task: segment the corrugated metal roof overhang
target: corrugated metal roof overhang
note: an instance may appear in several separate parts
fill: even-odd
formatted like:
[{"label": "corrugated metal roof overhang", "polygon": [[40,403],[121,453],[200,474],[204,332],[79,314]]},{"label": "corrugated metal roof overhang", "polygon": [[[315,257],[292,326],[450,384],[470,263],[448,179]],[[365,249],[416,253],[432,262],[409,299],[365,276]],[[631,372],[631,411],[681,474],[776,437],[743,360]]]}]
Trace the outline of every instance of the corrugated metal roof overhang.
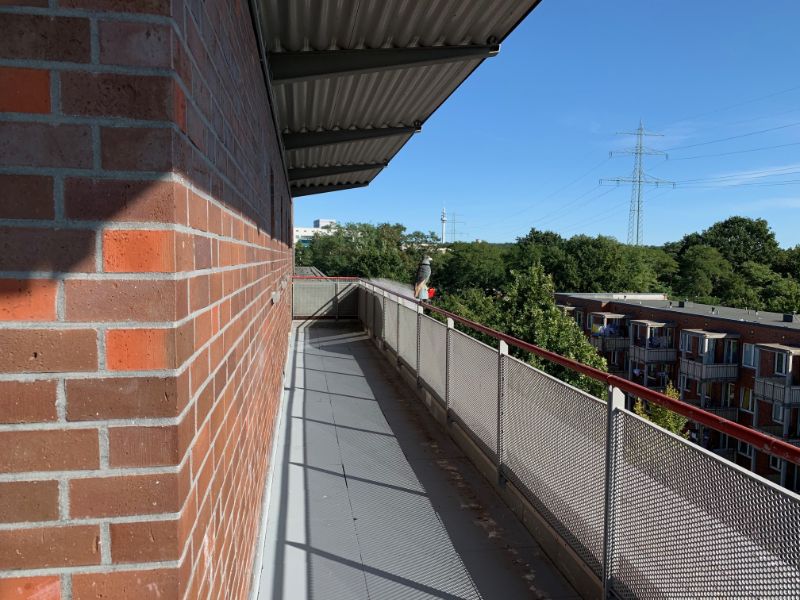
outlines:
[{"label": "corrugated metal roof overhang", "polygon": [[[541,0],[260,0],[261,27],[268,56],[274,63],[295,53],[329,55],[334,51],[440,48],[480,48],[500,43]],[[414,66],[373,69],[365,72],[324,74],[297,80],[273,81],[275,111],[283,134],[344,130],[371,130],[392,127],[412,127],[421,125],[484,59],[467,53],[463,59]],[[286,150],[288,169],[316,167],[387,163],[412,136],[407,134]],[[382,169],[372,169],[304,179],[294,179],[291,190],[298,195],[335,189],[339,185],[350,187],[368,184]]]}]

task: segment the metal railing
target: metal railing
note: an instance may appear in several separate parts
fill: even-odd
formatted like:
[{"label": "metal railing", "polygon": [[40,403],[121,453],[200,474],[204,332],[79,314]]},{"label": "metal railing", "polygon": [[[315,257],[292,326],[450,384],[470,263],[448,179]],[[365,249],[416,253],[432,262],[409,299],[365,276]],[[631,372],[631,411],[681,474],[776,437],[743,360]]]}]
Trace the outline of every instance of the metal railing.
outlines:
[{"label": "metal railing", "polygon": [[675,362],[677,357],[677,350],[674,348],[649,348],[637,345],[633,345],[630,350],[631,354],[631,360],[644,363],[655,362],[659,362],[666,363]]},{"label": "metal railing", "polygon": [[732,363],[704,363],[685,358],[681,358],[680,363],[680,371],[690,379],[699,380],[735,380],[738,376],[738,364]]},{"label": "metal railing", "polygon": [[610,336],[594,335],[590,337],[590,343],[601,352],[608,352],[620,350],[628,350],[630,346],[630,338],[627,336]]},{"label": "metal railing", "polygon": [[[800,496],[678,436],[661,429],[624,408],[624,391],[670,409],[700,423],[751,444],[754,448],[800,465],[800,448],[632,382],[579,363],[370,282],[359,281],[357,314],[369,335],[392,353],[496,465],[499,476],[518,488],[532,506],[600,579],[607,598],[800,598]],[[510,346],[608,384],[608,398],[598,399],[547,374],[508,353]],[[498,348],[491,347],[456,329],[455,325],[495,338]],[[433,320],[425,312],[438,314],[445,322]],[[295,293],[308,293],[308,287],[295,288]]]},{"label": "metal railing", "polygon": [[800,386],[792,385],[787,385],[786,377],[755,377],[754,392],[755,396],[773,402],[783,403],[789,405],[800,405]]}]

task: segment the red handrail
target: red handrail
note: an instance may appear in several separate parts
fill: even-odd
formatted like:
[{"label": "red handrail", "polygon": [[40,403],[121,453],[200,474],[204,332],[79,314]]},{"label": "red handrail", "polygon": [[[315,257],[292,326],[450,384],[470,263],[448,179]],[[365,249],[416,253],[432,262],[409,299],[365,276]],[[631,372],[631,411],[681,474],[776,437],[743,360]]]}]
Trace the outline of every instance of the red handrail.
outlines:
[{"label": "red handrail", "polygon": [[359,278],[306,276],[295,276],[295,279],[341,279],[356,280],[390,293],[397,297],[449,318],[476,331],[480,332],[556,364],[659,405],[690,419],[749,444],[761,451],[796,464],[800,466],[800,448],[786,442],[694,406],[638,384],[539,347],[432,305],[423,302],[376,283]]}]

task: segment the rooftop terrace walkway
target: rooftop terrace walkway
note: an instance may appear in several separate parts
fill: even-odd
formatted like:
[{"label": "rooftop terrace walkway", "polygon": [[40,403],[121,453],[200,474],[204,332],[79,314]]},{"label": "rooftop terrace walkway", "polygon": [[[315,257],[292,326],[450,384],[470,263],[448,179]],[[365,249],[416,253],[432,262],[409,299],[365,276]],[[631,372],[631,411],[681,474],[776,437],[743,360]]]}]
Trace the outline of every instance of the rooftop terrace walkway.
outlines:
[{"label": "rooftop terrace walkway", "polygon": [[494,491],[432,419],[407,386],[380,355],[358,325],[316,321],[295,324],[269,507],[258,599],[329,600],[445,598],[449,599],[578,598],[573,590]]}]

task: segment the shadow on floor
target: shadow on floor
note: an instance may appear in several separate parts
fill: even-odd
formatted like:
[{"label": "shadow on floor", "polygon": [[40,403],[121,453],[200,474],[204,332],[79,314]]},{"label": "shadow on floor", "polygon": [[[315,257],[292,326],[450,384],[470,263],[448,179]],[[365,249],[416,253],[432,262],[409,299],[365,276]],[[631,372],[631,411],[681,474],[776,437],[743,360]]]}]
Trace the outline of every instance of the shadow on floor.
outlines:
[{"label": "shadow on floor", "polygon": [[445,598],[449,599],[578,598],[574,592],[521,524],[459,450],[443,432],[362,331],[353,323],[307,322],[295,324],[270,503],[258,599],[303,599],[328,600]]}]

